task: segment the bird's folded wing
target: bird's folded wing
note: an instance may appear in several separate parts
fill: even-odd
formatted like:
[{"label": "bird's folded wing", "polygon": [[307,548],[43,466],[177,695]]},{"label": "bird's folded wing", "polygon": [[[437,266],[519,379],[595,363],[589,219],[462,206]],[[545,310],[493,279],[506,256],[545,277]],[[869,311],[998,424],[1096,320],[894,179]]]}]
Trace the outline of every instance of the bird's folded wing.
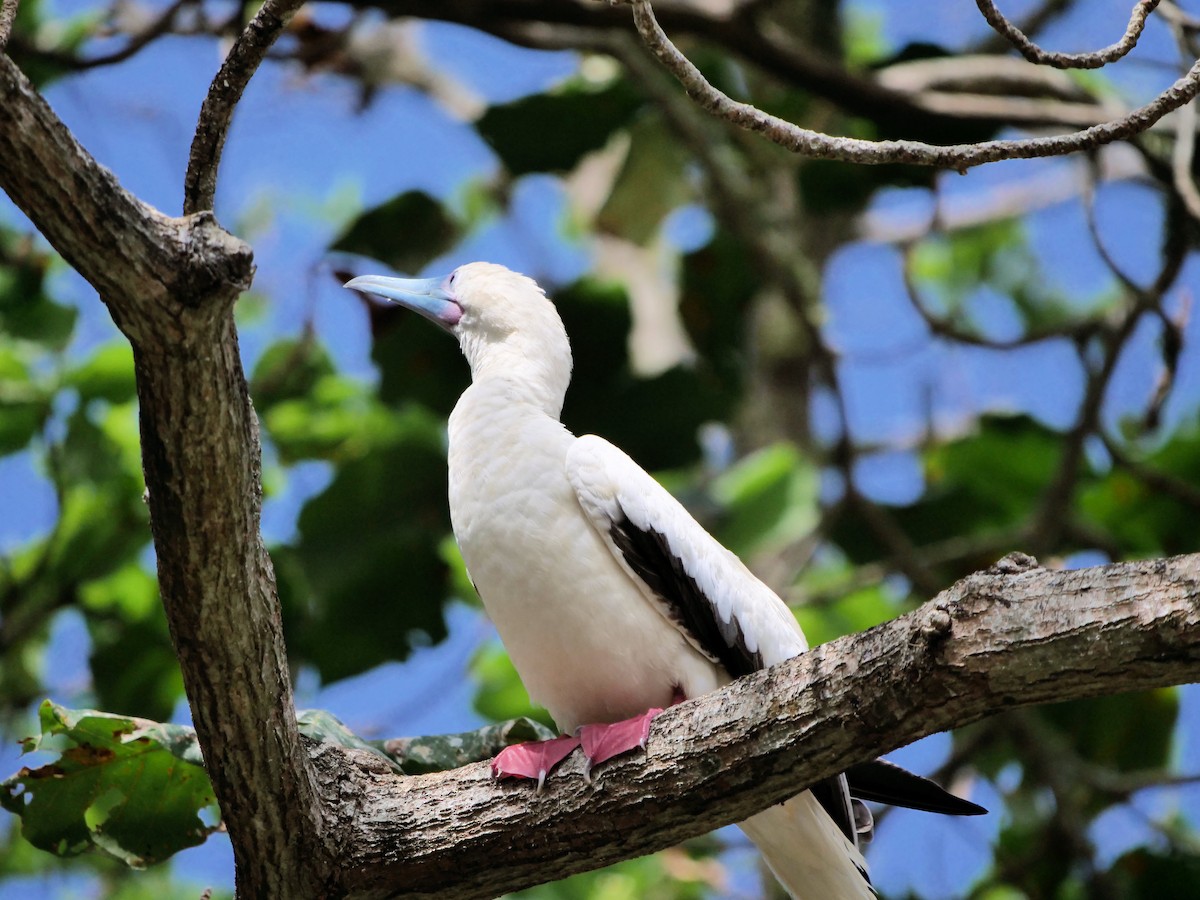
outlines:
[{"label": "bird's folded wing", "polygon": [[732,554],[710,536],[676,499],[622,451],[599,437],[589,435],[578,438],[565,456],[566,473],[584,511],[611,552],[657,610],[675,624],[698,651],[736,677],[776,663],[808,649],[800,629],[788,607]]},{"label": "bird's folded wing", "polygon": [[[801,629],[785,603],[699,525],[684,507],[628,456],[604,439],[589,435],[578,438],[566,454],[566,471],[580,504],[613,555],[656,609],[677,627],[695,649],[736,678],[791,657],[808,649]],[[857,846],[858,832],[845,778],[839,775],[811,787],[815,796],[852,847]]]}]

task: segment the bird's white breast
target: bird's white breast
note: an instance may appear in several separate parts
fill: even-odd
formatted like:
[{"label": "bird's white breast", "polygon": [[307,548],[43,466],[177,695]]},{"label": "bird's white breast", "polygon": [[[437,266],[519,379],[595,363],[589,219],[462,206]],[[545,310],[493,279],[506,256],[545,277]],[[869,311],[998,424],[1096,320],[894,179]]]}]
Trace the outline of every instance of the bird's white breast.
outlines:
[{"label": "bird's white breast", "polygon": [[532,699],[546,707],[560,728],[567,732],[584,723],[612,721],[638,714],[651,706],[668,706],[677,690],[691,697],[713,689],[725,680],[719,670],[690,646],[676,628],[655,610],[621,569],[581,509],[563,468],[566,454],[575,437],[556,420],[512,395],[501,381],[475,383],[460,400],[450,420],[449,495],[452,522],[467,568]]}]

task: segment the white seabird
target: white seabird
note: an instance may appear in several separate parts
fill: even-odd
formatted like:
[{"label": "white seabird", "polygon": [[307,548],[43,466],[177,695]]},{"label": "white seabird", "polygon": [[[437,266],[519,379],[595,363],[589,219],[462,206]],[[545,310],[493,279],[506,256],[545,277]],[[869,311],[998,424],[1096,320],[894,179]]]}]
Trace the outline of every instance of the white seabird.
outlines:
[{"label": "white seabird", "polygon": [[[449,500],[452,523],[468,571],[530,696],[546,708],[568,738],[507,748],[492,765],[497,775],[542,779],[582,741],[590,765],[644,744],[651,718],[664,707],[720,687],[731,679],[802,653],[808,647],[796,619],[781,600],[700,526],[684,507],[626,454],[599,436],[574,436],[558,421],[573,366],[568,338],[556,309],[533,280],[493,263],[463,264],[446,278],[419,279],[361,276],[345,285],[410,307],[457,337],[473,377],[449,418]],[[983,810],[881,760],[827,781],[740,823],[791,896],[808,900],[845,900],[874,897],[859,844],[870,832],[870,815],[860,797],[955,814],[975,814]]]}]

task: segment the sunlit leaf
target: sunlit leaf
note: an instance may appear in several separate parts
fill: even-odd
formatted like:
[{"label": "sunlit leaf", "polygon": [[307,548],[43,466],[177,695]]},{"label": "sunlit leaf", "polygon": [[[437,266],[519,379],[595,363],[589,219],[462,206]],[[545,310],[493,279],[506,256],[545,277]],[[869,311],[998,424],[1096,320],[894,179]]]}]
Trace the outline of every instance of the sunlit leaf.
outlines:
[{"label": "sunlit leaf", "polygon": [[76,388],[83,403],[99,398],[115,404],[130,402],[136,395],[132,347],[125,339],[117,339],[101,346],[79,364],[70,369],[65,379],[65,383]]},{"label": "sunlit leaf", "polygon": [[95,849],[138,867],[161,861],[179,850],[202,843],[215,827],[204,823],[199,815],[204,809],[216,813],[212,790],[187,729],[86,710],[70,710],[45,701],[39,712],[41,734],[24,741],[26,751],[51,750],[60,754],[56,761],[34,769],[24,768],[0,785],[0,803],[22,819],[23,836],[37,847],[65,857]]}]

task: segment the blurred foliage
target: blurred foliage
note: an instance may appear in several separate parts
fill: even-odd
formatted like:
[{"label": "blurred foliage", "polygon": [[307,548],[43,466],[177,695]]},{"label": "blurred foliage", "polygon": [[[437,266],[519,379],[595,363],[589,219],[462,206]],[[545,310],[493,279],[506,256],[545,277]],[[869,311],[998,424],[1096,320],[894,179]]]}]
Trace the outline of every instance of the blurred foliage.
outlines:
[{"label": "blurred foliage", "polygon": [[493,148],[512,177],[536,172],[554,172],[571,170],[587,152],[599,149],[617,129],[626,124],[642,102],[639,92],[622,78],[600,85],[581,80],[572,80],[547,93],[533,95],[508,104],[490,107],[476,123],[477,132]]},{"label": "blurred foliage", "polygon": [[[1119,434],[1103,434],[1096,415],[1083,434],[998,403],[945,427],[933,419],[898,436],[865,440],[818,422],[821,404],[837,406],[835,375],[854,363],[855,349],[835,346],[818,279],[836,247],[852,239],[851,221],[887,190],[929,191],[937,173],[898,166],[860,167],[797,159],[697,122],[709,145],[691,146],[643,89],[608,60],[588,55],[578,74],[541,92],[491,106],[460,127],[492,150],[498,171],[480,174],[451,200],[411,187],[351,218],[330,242],[331,261],[415,273],[473,250],[489,228],[508,227],[522,179],[552,179],[565,198],[560,232],[589,249],[598,237],[669,273],[679,296],[655,298],[675,310],[688,352],[649,375],[629,348],[639,320],[632,273],[618,267],[544,282],[572,337],[576,369],[562,418],[572,430],[602,434],[658,473],[714,533],[792,600],[811,643],[867,628],[907,610],[932,592],[915,574],[942,588],[1013,549],[1034,550],[1043,561],[1151,557],[1197,549],[1200,430],[1194,388],[1152,434],[1131,413]],[[197,815],[212,804],[186,727],[164,723],[181,710],[182,683],[158,600],[140,467],[132,352],[123,340],[92,341],[51,285],[64,264],[28,236],[0,226],[0,461],[26,467],[55,510],[51,524],[0,550],[0,725],[15,738],[36,710],[39,735],[25,746],[59,755],[4,782],[3,802],[22,822],[0,834],[0,877],[31,877],[53,864],[99,877],[107,897],[172,896],[180,887],[162,868],[127,880],[102,854],[60,863],[30,844],[67,854],[91,847],[135,863],[160,860],[213,828]],[[415,316],[367,297],[347,295],[344,309],[365,321],[375,379],[346,375],[311,320],[287,334],[272,333],[251,359],[250,388],[266,442],[266,492],[285,491],[301,467],[319,466],[329,479],[303,503],[292,531],[272,545],[292,665],[328,683],[397,659],[446,637],[446,603],[477,599],[450,533],[445,497],[445,418],[470,377],[454,342]],[[1156,816],[1134,846],[1102,861],[1095,850],[1097,823],[1144,795],[1135,786],[1176,770],[1182,713],[1178,691],[1166,690],[998,714],[955,735],[951,777],[979,777],[1001,796],[991,858],[969,893],[974,898],[1190,897],[1200,876],[1192,818]],[[1086,373],[1103,372],[1107,338],[1134,306],[1116,273],[1083,291],[1055,274],[1027,221],[1004,217],[971,227],[931,231],[906,247],[907,303],[947,356],[1044,341],[1075,351]],[[306,735],[386,757],[410,775],[484,758],[506,743],[547,734],[554,724],[530,701],[502,647],[486,640],[470,661],[476,711],[497,724],[466,734],[365,740],[321,710],[301,714]],[[705,838],[656,856],[519,893],[529,900],[687,898],[744,893],[717,838]],[[704,74],[733,95],[832,132],[968,140],[994,133],[993,124],[850,115],[702,42],[688,48]],[[70,71],[67,58],[103,27],[94,11],[59,19],[43,0],[22,0],[10,54],[39,86]],[[89,655],[79,694],[106,714],[39,703],[62,661],[47,657],[57,627],[82,622]],[[853,8],[839,48],[852,69],[951,54],[932,44],[889,49],[873,13]],[[856,462],[889,454],[912,463],[913,496],[887,503],[853,480]],[[834,55],[836,22],[799,4],[772,27],[808,35]],[[671,217],[698,205],[712,214],[711,229],[682,252],[672,242]],[[268,331],[272,297],[261,295],[241,311],[241,326]],[[148,828],[146,790],[166,798],[167,823]],[[804,273],[799,301],[777,283],[789,267]],[[747,409],[803,425],[761,428]],[[866,302],[850,328],[870,331],[875,307]],[[720,167],[733,171],[732,187],[713,182]],[[736,214],[723,205],[721,187],[738,198]]]}]

